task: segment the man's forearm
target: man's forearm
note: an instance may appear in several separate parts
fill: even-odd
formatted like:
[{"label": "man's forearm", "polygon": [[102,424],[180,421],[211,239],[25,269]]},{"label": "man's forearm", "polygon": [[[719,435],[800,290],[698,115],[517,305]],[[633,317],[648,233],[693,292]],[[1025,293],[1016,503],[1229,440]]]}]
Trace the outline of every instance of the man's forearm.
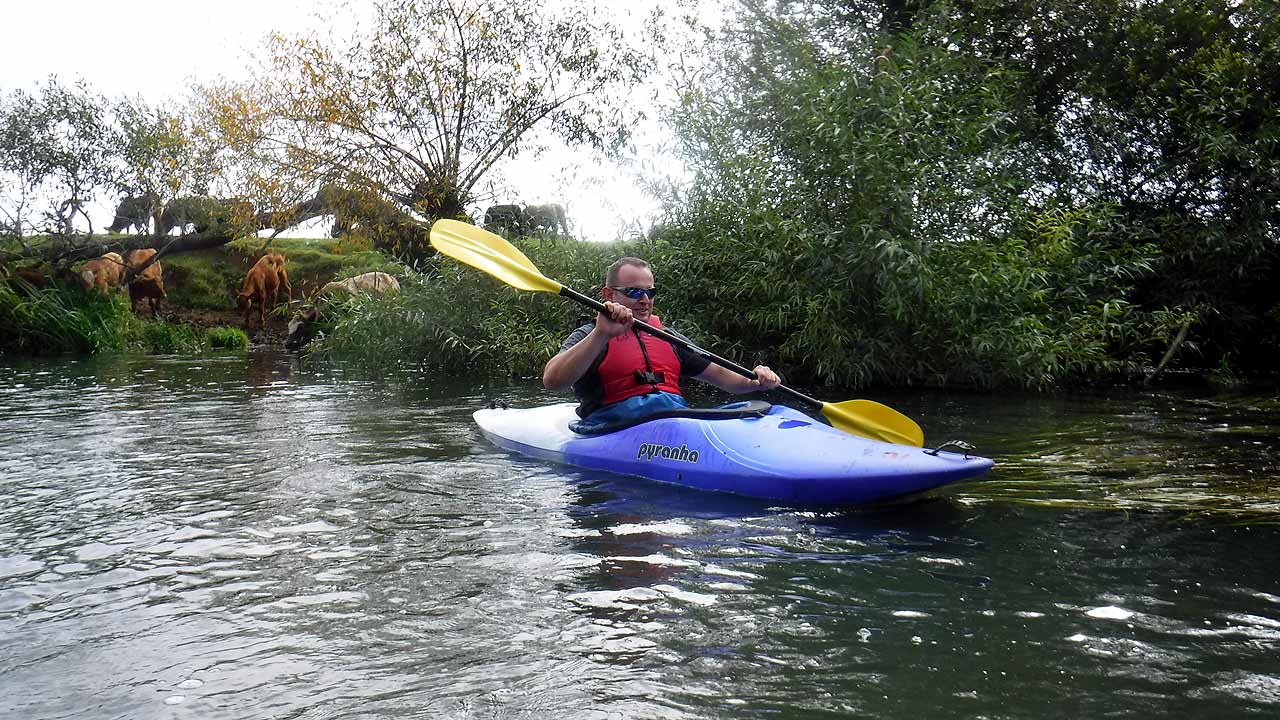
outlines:
[{"label": "man's forearm", "polygon": [[548,362],[544,369],[543,381],[546,388],[553,390],[561,390],[569,387],[583,377],[608,341],[601,333],[593,329],[585,338],[571,347],[559,353]]}]

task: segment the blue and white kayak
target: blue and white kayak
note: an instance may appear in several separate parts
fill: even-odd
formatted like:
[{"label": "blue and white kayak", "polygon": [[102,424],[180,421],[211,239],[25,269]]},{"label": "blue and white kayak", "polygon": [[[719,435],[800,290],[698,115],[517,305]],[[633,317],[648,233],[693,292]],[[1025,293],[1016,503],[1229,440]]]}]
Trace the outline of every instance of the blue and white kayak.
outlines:
[{"label": "blue and white kayak", "polygon": [[483,433],[499,447],[533,457],[589,469],[602,470],[706,490],[714,490],[797,505],[846,505],[875,503],[922,493],[981,475],[993,467],[993,460],[970,455],[892,444],[846,434],[789,407],[760,402],[749,404],[756,412],[717,415],[717,411],[695,411],[686,416],[664,416],[601,435],[581,435],[568,428],[577,419],[572,402],[525,409],[482,409],[472,415]]}]

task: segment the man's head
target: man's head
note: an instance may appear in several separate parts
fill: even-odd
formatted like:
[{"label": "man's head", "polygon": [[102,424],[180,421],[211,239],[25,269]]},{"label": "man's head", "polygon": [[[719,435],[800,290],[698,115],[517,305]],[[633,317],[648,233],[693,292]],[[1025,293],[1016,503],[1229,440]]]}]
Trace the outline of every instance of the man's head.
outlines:
[{"label": "man's head", "polygon": [[644,260],[633,257],[623,257],[611,265],[606,275],[606,282],[603,294],[605,300],[619,303],[630,309],[636,319],[647,321],[652,310],[655,281],[651,268]]}]

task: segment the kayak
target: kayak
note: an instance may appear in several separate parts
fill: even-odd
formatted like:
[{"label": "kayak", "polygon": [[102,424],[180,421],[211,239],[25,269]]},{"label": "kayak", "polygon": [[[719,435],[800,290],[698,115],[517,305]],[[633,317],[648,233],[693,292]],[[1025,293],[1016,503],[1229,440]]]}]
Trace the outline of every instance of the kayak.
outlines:
[{"label": "kayak", "polygon": [[701,489],[731,493],[795,505],[832,506],[876,503],[918,494],[984,474],[994,466],[993,460],[968,454],[893,444],[849,435],[788,406],[752,401],[715,409],[672,412],[603,434],[581,435],[568,428],[577,418],[573,402],[521,409],[491,408],[476,411],[473,416],[483,434],[499,447],[539,459]]}]

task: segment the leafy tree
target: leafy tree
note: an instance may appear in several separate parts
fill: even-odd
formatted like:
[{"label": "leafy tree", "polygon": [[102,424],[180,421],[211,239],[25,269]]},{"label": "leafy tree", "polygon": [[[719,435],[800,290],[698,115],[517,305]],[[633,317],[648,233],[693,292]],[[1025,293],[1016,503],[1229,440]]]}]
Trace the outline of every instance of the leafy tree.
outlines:
[{"label": "leafy tree", "polygon": [[142,98],[126,98],[114,103],[113,114],[121,135],[121,170],[118,189],[131,195],[151,194],[166,201],[182,195],[207,195],[215,177],[219,174],[212,149],[200,140],[191,119],[185,114],[150,105]]},{"label": "leafy tree", "polygon": [[27,210],[28,203],[44,196],[49,204],[42,216],[51,224],[50,231],[66,236],[73,235],[73,221],[78,214],[93,226],[84,208],[97,192],[112,183],[115,171],[111,160],[118,151],[119,140],[106,111],[106,102],[82,82],[69,87],[50,77],[35,95],[15,90],[4,103],[0,134],[0,168],[8,177],[9,196],[5,211],[11,226],[18,233],[32,224]]},{"label": "leafy tree", "polygon": [[37,202],[37,193],[46,176],[46,164],[37,141],[41,134],[41,118],[35,110],[35,99],[21,91],[16,91],[5,97],[0,97],[0,211],[3,222],[0,233],[21,237],[34,226],[31,217],[33,203]]},{"label": "leafy tree", "polygon": [[[673,119],[695,179],[654,251],[685,274],[668,300],[693,311],[708,332],[776,348],[815,379],[859,384],[877,381],[1046,384],[1151,365],[1193,324],[1192,340],[1212,367],[1224,353],[1242,353],[1262,368],[1280,360],[1280,289],[1269,279],[1277,260],[1279,62],[1280,16],[1271,3],[1206,0],[1042,2],[867,0],[740,0],[733,23],[709,45],[723,60],[687,86]],[[728,277],[742,314],[718,301]]]},{"label": "leafy tree", "polygon": [[[655,250],[664,265],[681,268],[680,284],[669,300],[697,314],[703,330],[725,338],[746,337],[781,354],[780,363],[814,379],[851,385],[879,381],[913,382],[934,374],[926,354],[918,354],[923,332],[932,321],[929,265],[939,252],[957,243],[990,239],[1016,223],[1016,198],[1024,187],[1008,108],[1015,77],[997,64],[920,42],[920,33],[889,46],[877,31],[839,25],[835,13],[815,14],[811,3],[748,3],[716,51],[725,57],[708,78],[688,87],[673,119],[695,177],[683,212],[674,218]],[[722,295],[726,281],[733,285],[732,303]]]},{"label": "leafy tree", "polygon": [[[247,178],[262,196],[295,202],[329,181],[376,194],[420,218],[460,217],[480,184],[503,159],[539,149],[537,130],[606,150],[624,141],[635,115],[615,95],[645,74],[650,62],[629,44],[619,29],[599,20],[582,4],[569,4],[552,12],[540,4],[509,0],[415,0],[377,3],[373,29],[343,44],[275,37],[264,68],[253,82],[238,87],[210,88],[207,94],[227,144],[245,153]],[[422,246],[401,249],[419,255]]]},{"label": "leafy tree", "polygon": [[64,86],[50,78],[43,87],[39,101],[41,128],[38,144],[45,158],[46,168],[45,188],[51,199],[45,217],[54,224],[52,231],[65,236],[73,234],[73,221],[76,215],[83,216],[92,232],[92,221],[83,208],[98,192],[112,182],[115,172],[111,160],[118,151],[119,139],[106,112],[107,102],[81,82],[72,87]]}]

